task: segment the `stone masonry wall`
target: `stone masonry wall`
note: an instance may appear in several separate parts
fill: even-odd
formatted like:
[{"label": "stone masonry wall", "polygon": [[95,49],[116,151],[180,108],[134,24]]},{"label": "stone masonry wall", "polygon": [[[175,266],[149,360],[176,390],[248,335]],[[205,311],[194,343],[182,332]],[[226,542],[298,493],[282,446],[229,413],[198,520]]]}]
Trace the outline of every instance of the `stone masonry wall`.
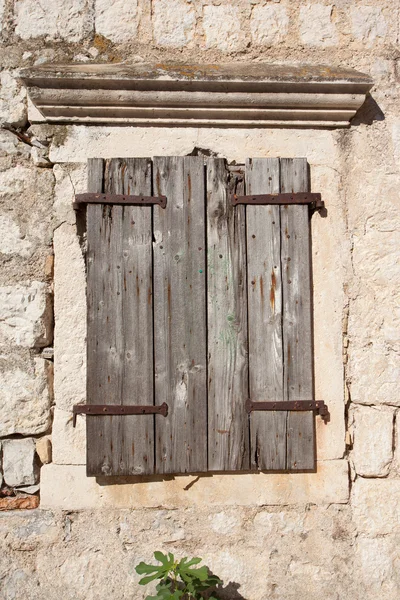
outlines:
[{"label": "stone masonry wall", "polygon": [[[400,596],[400,427],[397,415],[400,406],[399,215],[400,157],[399,48],[400,0],[316,0],[0,0],[0,453],[0,600],[144,598],[133,567],[158,549],[182,555],[199,555],[224,581],[223,597],[232,600],[351,600],[397,600]],[[318,422],[318,474],[193,477],[107,484],[84,478],[84,419],[72,430],[70,407],[85,398],[84,263],[71,204],[74,192],[85,191],[87,157],[187,154],[195,147],[207,148],[234,161],[249,156],[306,156],[310,164],[313,190],[322,191],[328,208],[328,219],[313,218],[316,387],[331,408],[332,420],[328,427]],[[255,62],[327,64],[352,67],[371,75],[376,85],[349,130],[180,130],[34,125],[28,122],[27,97],[17,80],[19,69],[48,62]]]}]

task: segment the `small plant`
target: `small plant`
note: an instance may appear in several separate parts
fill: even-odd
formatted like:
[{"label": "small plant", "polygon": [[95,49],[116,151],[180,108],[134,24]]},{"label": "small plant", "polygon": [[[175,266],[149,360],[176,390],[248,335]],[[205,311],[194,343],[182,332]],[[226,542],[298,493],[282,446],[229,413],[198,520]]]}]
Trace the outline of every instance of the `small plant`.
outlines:
[{"label": "small plant", "polygon": [[155,580],[160,580],[156,587],[157,593],[155,596],[147,596],[145,600],[201,600],[206,597],[209,600],[218,600],[212,589],[223,582],[217,576],[210,574],[208,569],[205,565],[199,568],[191,568],[200,563],[202,559],[196,557],[189,560],[186,556],[179,561],[176,560],[173,554],[168,553],[168,556],[160,552],[154,552],[154,558],[162,564],[160,565],[153,565],[142,562],[136,566],[136,572],[140,575],[145,575],[138,583],[142,585],[146,585]]}]

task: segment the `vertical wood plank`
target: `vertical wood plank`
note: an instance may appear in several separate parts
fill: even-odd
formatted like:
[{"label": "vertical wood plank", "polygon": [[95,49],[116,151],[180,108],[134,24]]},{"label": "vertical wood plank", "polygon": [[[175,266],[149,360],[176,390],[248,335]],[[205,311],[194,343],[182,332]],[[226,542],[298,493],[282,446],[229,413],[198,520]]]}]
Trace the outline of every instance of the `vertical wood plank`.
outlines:
[{"label": "vertical wood plank", "polygon": [[248,416],[245,410],[245,401],[248,395],[247,343],[247,300],[245,206],[232,207],[231,197],[233,193],[244,194],[244,178],[228,172],[224,159],[215,158],[207,160],[207,239],[208,273],[207,278],[208,324],[208,468],[213,471],[224,470],[229,471],[249,469],[249,433]]},{"label": "vertical wood plank", "polygon": [[[88,231],[88,402],[98,404],[152,404],[154,400],[153,385],[152,266],[152,242],[151,207],[143,207],[108,205],[89,205],[87,209]],[[154,473],[154,419],[152,415],[136,416],[96,416],[87,419],[88,444],[88,456],[87,467],[88,475],[125,475]],[[149,159],[113,159],[107,163],[103,191],[107,193],[151,195],[151,165]]]},{"label": "vertical wood plank", "polygon": [[154,193],[167,195],[167,208],[154,207],[154,306],[155,380],[155,398],[157,406],[167,401],[169,408],[168,418],[156,419],[156,473],[202,472],[207,470],[207,385],[206,362],[206,316],[205,207],[204,166],[203,157],[161,157],[153,160]]},{"label": "vertical wood plank", "polygon": [[[284,361],[284,394],[286,400],[304,400],[313,399],[312,327],[311,312],[311,292],[310,231],[308,206],[281,206],[282,266],[282,276],[284,307],[283,318]],[[306,470],[315,468],[315,420],[312,412],[289,412],[287,418],[287,470]],[[306,159],[281,159],[281,192],[309,192],[308,172]]]},{"label": "vertical wood plank", "polygon": [[[283,399],[282,313],[280,226],[279,206],[247,206],[246,219],[247,227],[248,277],[249,365],[250,398],[254,401],[271,401]],[[273,470],[285,469],[286,463],[286,416],[284,412],[251,412],[250,426],[251,446],[251,467],[256,469]],[[279,158],[246,160],[246,194],[279,193],[280,179]]]}]

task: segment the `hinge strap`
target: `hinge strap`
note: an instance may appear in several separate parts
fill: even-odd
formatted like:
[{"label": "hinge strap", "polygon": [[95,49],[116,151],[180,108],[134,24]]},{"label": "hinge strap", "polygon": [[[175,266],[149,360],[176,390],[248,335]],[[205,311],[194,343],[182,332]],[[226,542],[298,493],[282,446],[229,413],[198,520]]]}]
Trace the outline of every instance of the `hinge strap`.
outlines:
[{"label": "hinge strap", "polygon": [[233,195],[232,200],[233,205],[243,204],[254,205],[310,205],[311,208],[319,210],[324,207],[324,202],[322,201],[320,193],[280,193],[276,194],[265,194],[247,195],[239,196]]},{"label": "hinge strap", "polygon": [[160,414],[165,417],[168,415],[168,406],[165,402],[159,406],[149,405],[101,405],[79,404],[73,406],[73,425],[75,428],[77,414],[85,414],[91,416],[102,416],[117,415],[121,416],[128,415],[139,415]]},{"label": "hinge strap", "polygon": [[79,209],[87,204],[107,204],[130,205],[136,205],[140,206],[153,205],[157,204],[162,208],[166,208],[167,201],[167,197],[162,195],[158,196],[131,195],[119,194],[109,194],[87,193],[75,195],[75,201],[73,205],[73,209]]},{"label": "hinge strap", "polygon": [[246,410],[249,414],[254,411],[316,411],[320,416],[325,417],[329,414],[327,405],[322,401],[271,401],[255,402],[250,399],[246,400]]}]

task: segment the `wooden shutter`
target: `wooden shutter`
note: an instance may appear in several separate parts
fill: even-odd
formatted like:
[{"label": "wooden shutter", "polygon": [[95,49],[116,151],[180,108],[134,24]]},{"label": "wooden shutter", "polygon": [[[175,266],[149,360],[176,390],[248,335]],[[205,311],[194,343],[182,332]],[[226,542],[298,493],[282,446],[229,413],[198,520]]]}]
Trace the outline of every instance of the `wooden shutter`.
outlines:
[{"label": "wooden shutter", "polygon": [[311,304],[310,228],[309,206],[232,206],[232,195],[309,191],[306,159],[248,159],[244,167],[228,167],[223,159],[195,157],[162,157],[153,159],[89,160],[89,193],[166,195],[167,207],[96,204],[87,205],[88,366],[87,400],[88,404],[157,405],[168,404],[168,415],[93,415],[87,417],[87,473],[91,476],[250,470],[307,470],[315,468],[314,416],[312,412],[246,412],[246,401],[308,400],[313,399]]}]

